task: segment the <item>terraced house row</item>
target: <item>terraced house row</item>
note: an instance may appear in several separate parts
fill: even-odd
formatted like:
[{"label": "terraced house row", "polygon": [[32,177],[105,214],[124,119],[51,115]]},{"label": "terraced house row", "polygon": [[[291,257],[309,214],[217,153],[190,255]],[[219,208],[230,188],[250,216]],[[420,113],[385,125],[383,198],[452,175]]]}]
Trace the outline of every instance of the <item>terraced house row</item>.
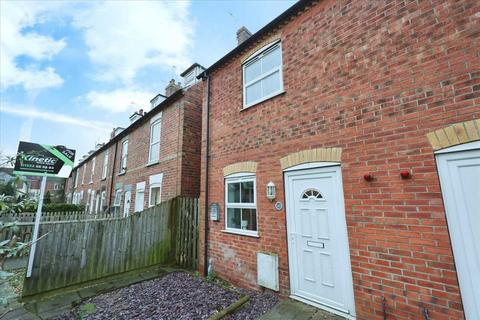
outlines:
[{"label": "terraced house row", "polygon": [[[244,27],[237,32],[238,45],[207,69],[196,68],[199,84],[173,95],[89,156],[78,168],[73,198],[88,199],[88,211],[96,210],[95,204],[118,207],[128,213],[185,191],[194,196],[200,191],[201,211],[200,271],[213,270],[219,276],[237,285],[257,290],[268,290],[324,309],[348,319],[480,319],[480,39],[480,2],[474,1],[433,0],[429,1],[301,0],[253,35]],[[150,134],[161,110],[162,120],[159,163],[149,167],[149,152],[157,148]],[[191,105],[197,122],[167,117],[185,103]],[[169,135],[166,122],[177,120],[190,125],[171,125],[184,136]],[[106,152],[114,159],[102,181],[102,162]]]},{"label": "terraced house row", "polygon": [[82,159],[72,172],[66,188],[67,198],[74,204],[84,204],[88,213],[112,212],[126,216],[152,206],[164,200],[177,196],[199,197],[199,189],[201,114],[201,85],[194,76],[204,68],[195,63],[184,72],[185,83],[183,87],[172,79],[166,88],[165,95],[160,94],[151,99],[151,109],[148,113],[140,110],[132,114],[130,118],[131,124],[126,128],[117,128],[112,131],[111,138],[107,143],[98,146]]}]

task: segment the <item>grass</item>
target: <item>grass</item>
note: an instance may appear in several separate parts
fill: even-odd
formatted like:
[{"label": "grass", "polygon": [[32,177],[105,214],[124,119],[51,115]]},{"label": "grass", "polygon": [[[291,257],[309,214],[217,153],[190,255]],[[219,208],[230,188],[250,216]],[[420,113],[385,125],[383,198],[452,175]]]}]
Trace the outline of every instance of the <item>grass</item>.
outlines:
[{"label": "grass", "polygon": [[18,268],[20,269],[15,269],[8,272],[14,273],[13,274],[13,276],[12,276],[8,279],[11,286],[13,287],[14,291],[17,295],[21,295],[23,289],[23,285],[26,271],[26,268]]}]

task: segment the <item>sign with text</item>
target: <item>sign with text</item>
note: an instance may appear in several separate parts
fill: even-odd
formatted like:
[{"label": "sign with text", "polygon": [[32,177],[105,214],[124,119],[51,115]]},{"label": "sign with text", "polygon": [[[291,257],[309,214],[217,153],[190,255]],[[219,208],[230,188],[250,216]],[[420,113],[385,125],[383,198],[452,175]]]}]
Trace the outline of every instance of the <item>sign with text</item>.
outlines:
[{"label": "sign with text", "polygon": [[54,177],[67,178],[70,174],[74,164],[75,150],[69,149],[63,146],[53,146],[20,141],[14,169],[14,174],[25,175],[44,175]]}]

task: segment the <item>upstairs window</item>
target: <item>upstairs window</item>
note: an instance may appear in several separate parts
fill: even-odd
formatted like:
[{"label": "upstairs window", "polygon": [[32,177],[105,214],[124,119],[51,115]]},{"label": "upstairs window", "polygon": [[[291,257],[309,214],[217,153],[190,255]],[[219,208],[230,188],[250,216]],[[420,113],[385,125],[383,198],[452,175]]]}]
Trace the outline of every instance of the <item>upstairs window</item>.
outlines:
[{"label": "upstairs window", "polygon": [[128,146],[128,140],[124,140],[122,143],[121,164],[120,162],[120,173],[125,173],[127,168],[127,164]]},{"label": "upstairs window", "polygon": [[91,171],[90,180],[89,182],[92,183],[93,181],[95,169],[96,159],[97,158],[93,158],[92,163]]},{"label": "upstairs window", "polygon": [[161,130],[162,114],[160,114],[153,118],[152,117],[150,132],[149,156],[149,164],[153,163],[157,163],[159,161],[160,153],[160,146]]},{"label": "upstairs window", "polygon": [[81,184],[83,185],[85,181],[85,176],[87,169],[87,165],[86,163],[83,167],[82,179]]},{"label": "upstairs window", "polygon": [[107,150],[104,155],[104,158],[102,170],[102,179],[106,179],[107,174],[108,170],[108,169],[109,151]]},{"label": "upstairs window", "polygon": [[76,188],[78,186],[79,172],[79,168],[77,168],[75,175],[74,187]]},{"label": "upstairs window", "polygon": [[246,61],[243,66],[243,107],[246,108],[270,98],[283,92],[282,54],[281,45],[280,41],[260,50]]}]

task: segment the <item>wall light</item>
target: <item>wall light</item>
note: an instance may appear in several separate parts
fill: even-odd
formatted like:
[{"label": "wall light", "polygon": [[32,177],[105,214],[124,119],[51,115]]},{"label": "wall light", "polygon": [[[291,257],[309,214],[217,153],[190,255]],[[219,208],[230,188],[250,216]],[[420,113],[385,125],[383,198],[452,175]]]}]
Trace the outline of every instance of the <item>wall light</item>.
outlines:
[{"label": "wall light", "polygon": [[268,200],[273,201],[275,199],[276,195],[276,187],[275,185],[271,180],[267,185],[266,195]]}]

